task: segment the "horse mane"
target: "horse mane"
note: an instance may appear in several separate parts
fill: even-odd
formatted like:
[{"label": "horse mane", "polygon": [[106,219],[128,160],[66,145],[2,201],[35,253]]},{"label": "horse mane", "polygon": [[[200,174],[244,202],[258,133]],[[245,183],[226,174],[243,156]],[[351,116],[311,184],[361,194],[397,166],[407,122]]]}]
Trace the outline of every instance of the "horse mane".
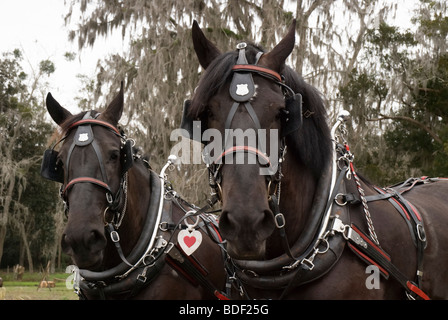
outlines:
[{"label": "horse mane", "polygon": [[[288,152],[293,152],[296,157],[300,159],[302,163],[312,170],[314,176],[319,177],[326,166],[331,159],[332,151],[332,146],[330,133],[330,129],[327,122],[327,114],[323,97],[317,89],[305,82],[301,76],[291,68],[286,65],[284,69],[281,73],[285,80],[285,84],[294,90],[294,92],[301,94],[303,99],[303,111],[308,110],[313,113],[311,117],[303,120],[303,124],[297,132],[287,137]],[[201,78],[192,99],[189,114],[193,118],[204,120],[206,107],[209,101],[226,82],[230,81],[232,74],[232,67],[235,65],[238,58],[238,51],[232,51],[220,55],[210,64]],[[260,46],[253,44],[248,44],[246,51],[246,57],[249,64],[255,64],[256,54],[260,51],[265,52]]]},{"label": "horse mane", "polygon": [[290,151],[294,152],[297,157],[308,167],[312,170],[315,176],[319,177],[331,159],[332,157],[332,145],[330,129],[327,122],[328,117],[323,96],[316,88],[310,85],[290,67],[286,66],[283,73],[285,80],[285,84],[292,88],[295,92],[301,94],[303,101],[302,108],[303,112],[309,111],[313,114],[308,118],[304,118],[302,125],[296,133],[288,136],[286,140]]},{"label": "horse mane", "polygon": [[[73,124],[78,121],[83,119],[83,118],[87,112],[81,112],[81,113],[74,115],[66,119],[60,126],[60,128],[63,134],[67,134],[72,124]],[[93,112],[94,114],[96,113],[94,112]]]}]

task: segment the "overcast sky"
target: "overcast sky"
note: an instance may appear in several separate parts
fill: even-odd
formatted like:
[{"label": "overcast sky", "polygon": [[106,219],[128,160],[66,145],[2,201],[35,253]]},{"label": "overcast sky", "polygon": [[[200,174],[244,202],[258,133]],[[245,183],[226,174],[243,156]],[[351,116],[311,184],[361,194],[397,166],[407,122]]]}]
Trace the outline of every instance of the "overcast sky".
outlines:
[{"label": "overcast sky", "polygon": [[[96,74],[96,64],[98,59],[123,50],[123,44],[120,37],[116,37],[113,41],[98,40],[93,49],[85,49],[79,56],[77,44],[68,41],[68,29],[64,24],[64,15],[67,11],[63,0],[0,0],[0,53],[13,50],[17,48],[21,49],[24,55],[23,67],[27,73],[32,74],[31,67],[37,69],[40,61],[49,59],[55,63],[56,69],[55,73],[48,78],[51,93],[62,105],[72,111],[76,111],[74,98],[82,83],[76,77],[78,73],[92,76]],[[68,62],[64,57],[65,52],[74,52],[78,55],[75,61]]]}]

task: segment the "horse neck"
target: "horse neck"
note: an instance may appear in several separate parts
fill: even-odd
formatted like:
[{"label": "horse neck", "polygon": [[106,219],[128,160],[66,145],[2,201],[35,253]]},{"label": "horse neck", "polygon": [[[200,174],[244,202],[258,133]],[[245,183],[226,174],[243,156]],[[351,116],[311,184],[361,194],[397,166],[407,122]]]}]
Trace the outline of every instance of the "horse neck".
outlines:
[{"label": "horse neck", "polygon": [[[132,250],[137,243],[142,231],[142,227],[146,218],[151,197],[150,182],[150,174],[147,168],[141,163],[135,162],[133,167],[128,172],[128,180],[127,201],[126,212],[118,232],[120,236],[120,244],[123,250],[124,255],[127,256]],[[122,261],[118,257],[116,249],[108,238],[108,246],[106,250],[105,261],[106,267],[113,267]]]},{"label": "horse neck", "polygon": [[[283,164],[282,169],[283,177],[281,181],[280,208],[280,212],[284,215],[286,223],[286,229],[287,237],[291,245],[299,238],[307,223],[312,207],[315,191],[316,193],[317,182],[311,171],[302,164],[290,153],[286,155],[286,160]],[[274,233],[274,243],[276,254],[283,254],[284,250],[280,243],[280,237]]]}]

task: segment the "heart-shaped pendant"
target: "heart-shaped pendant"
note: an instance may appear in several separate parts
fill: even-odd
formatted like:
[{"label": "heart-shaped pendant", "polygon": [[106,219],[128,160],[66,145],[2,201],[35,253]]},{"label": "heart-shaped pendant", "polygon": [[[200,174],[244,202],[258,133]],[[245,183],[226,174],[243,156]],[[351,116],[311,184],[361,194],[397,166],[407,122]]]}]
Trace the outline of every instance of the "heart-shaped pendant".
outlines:
[{"label": "heart-shaped pendant", "polygon": [[181,230],[178,234],[178,242],[183,251],[189,256],[195,252],[199,247],[202,241],[202,235],[199,231],[195,230]]}]

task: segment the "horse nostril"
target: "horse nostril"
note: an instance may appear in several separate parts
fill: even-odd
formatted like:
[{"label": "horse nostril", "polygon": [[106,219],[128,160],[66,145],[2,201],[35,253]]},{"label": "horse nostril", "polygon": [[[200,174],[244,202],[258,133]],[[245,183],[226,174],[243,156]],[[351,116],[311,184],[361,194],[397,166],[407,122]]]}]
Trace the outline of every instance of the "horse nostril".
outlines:
[{"label": "horse nostril", "polygon": [[233,240],[237,234],[236,230],[238,226],[238,225],[231,216],[227,210],[223,210],[220,216],[219,223],[219,227],[221,232],[227,240]]},{"label": "horse nostril", "polygon": [[107,240],[106,239],[102,232],[100,232],[97,230],[93,230],[85,236],[85,244],[86,248],[89,248],[94,251],[98,251],[104,249],[106,245]]},{"label": "horse nostril", "polygon": [[61,247],[64,253],[71,255],[73,252],[73,250],[70,244],[70,241],[67,235],[64,233],[62,236],[61,243]]},{"label": "horse nostril", "polygon": [[268,209],[267,208],[264,212],[263,218],[260,223],[259,226],[259,233],[263,235],[262,238],[264,238],[266,234],[271,235],[274,230],[275,226],[274,215],[272,211]]}]

